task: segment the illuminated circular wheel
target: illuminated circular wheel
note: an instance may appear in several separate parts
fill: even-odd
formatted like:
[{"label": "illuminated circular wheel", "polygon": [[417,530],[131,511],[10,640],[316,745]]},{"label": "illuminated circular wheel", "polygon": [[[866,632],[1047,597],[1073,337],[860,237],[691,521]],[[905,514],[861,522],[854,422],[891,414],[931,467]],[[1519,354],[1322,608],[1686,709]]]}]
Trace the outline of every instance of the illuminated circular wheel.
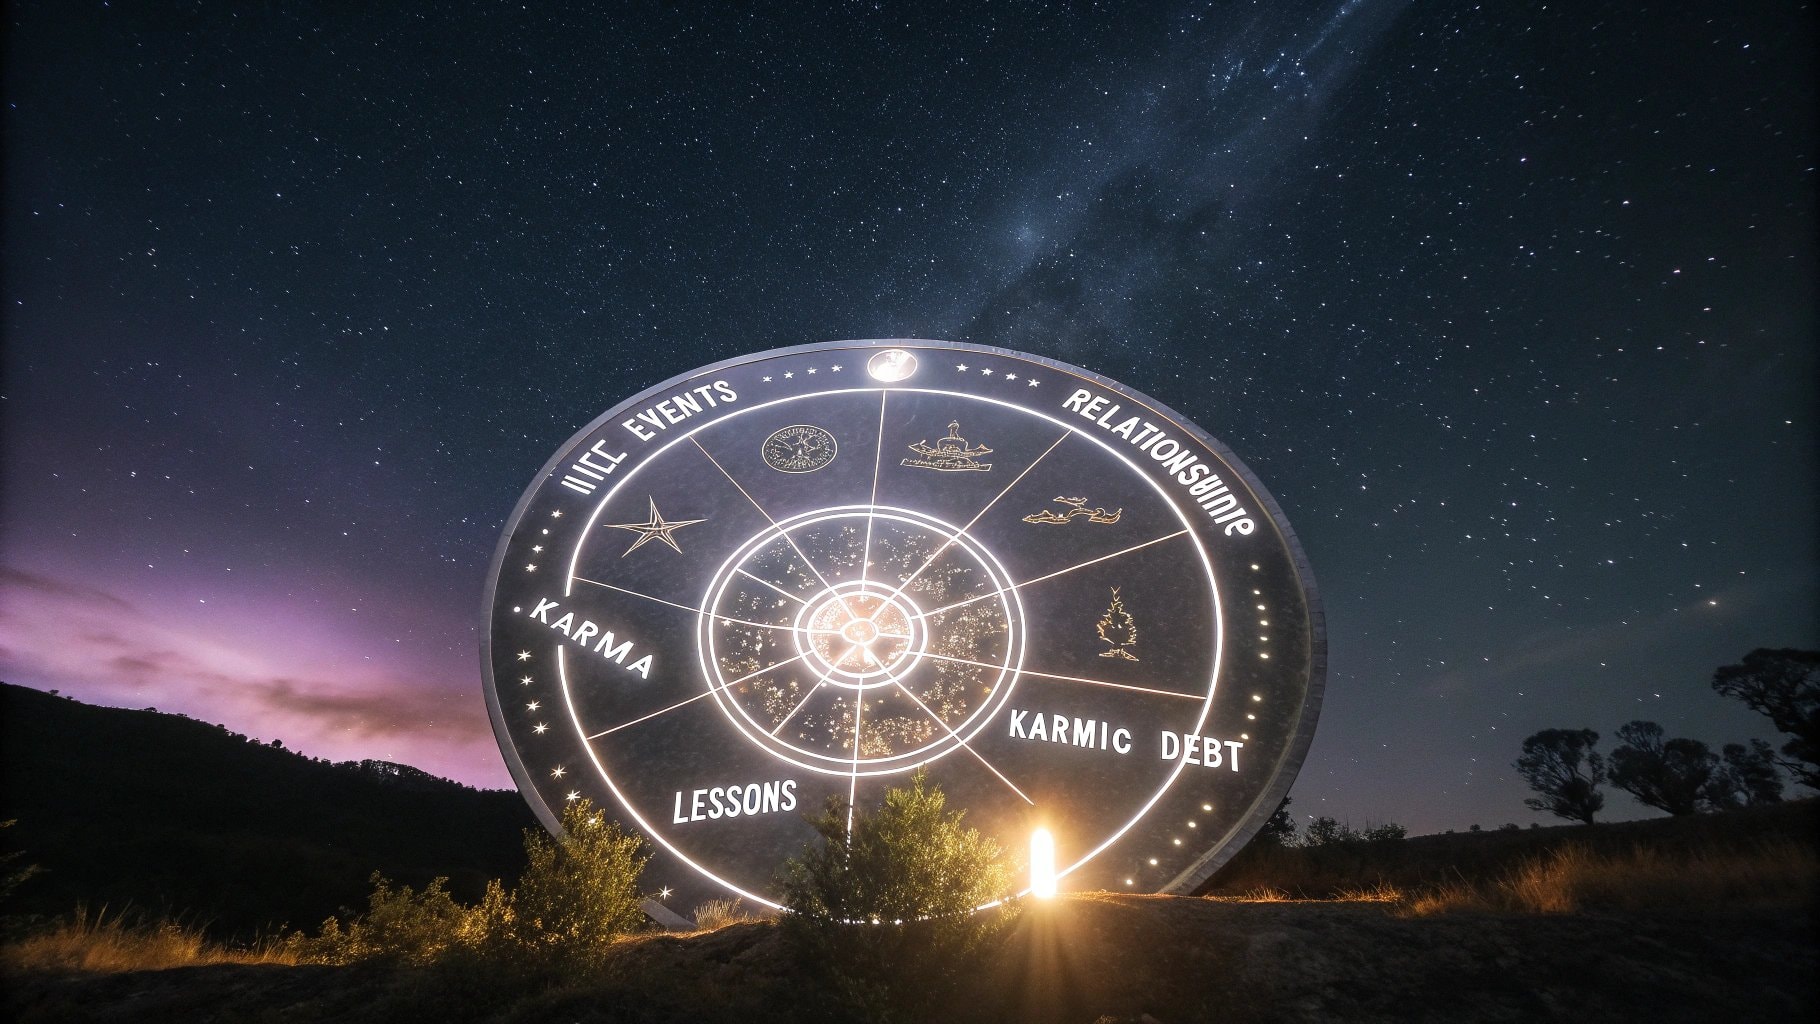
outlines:
[{"label": "illuminated circular wheel", "polygon": [[1276,809],[1312,736],[1324,670],[1321,625],[1305,562],[1275,504],[1237,460],[1191,423],[1136,392],[1083,370],[1020,353],[935,342],[844,342],[779,350],[705,368],[632,397],[570,440],[520,501],[492,566],[483,661],[494,725],[521,791],[549,827],[568,802],[590,798],[653,840],[649,888],[666,890],[676,911],[729,892],[772,904],[779,867],[814,837],[805,817],[832,802],[868,808],[918,767],[1020,862],[1036,828],[1052,833],[1062,887],[1181,892],[1203,880]]}]

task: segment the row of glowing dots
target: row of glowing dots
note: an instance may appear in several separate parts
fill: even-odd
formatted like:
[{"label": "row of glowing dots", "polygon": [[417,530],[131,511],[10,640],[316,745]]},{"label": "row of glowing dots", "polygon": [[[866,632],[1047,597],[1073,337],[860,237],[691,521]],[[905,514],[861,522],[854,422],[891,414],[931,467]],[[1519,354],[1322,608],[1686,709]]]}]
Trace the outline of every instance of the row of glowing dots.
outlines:
[{"label": "row of glowing dots", "polygon": [[[1259,626],[1265,628],[1269,627],[1269,620],[1261,616],[1267,612],[1266,604],[1258,603],[1255,608],[1260,612]],[[1159,866],[1159,858],[1153,856],[1146,859],[1151,867]],[[1135,877],[1128,877],[1123,882],[1128,888],[1136,885]],[[1198,823],[1192,819],[1188,819],[1185,825],[1190,829],[1198,829]],[[1263,695],[1253,693],[1250,699],[1255,703],[1262,703]],[[1172,838],[1172,844],[1177,847],[1183,846],[1183,840],[1180,836]],[[1247,721],[1256,721],[1256,712],[1247,712],[1245,716]],[[1214,809],[1210,803],[1202,803],[1202,812],[1210,812]],[[1270,655],[1267,651],[1259,651],[1260,659],[1269,659]],[[1254,563],[1249,566],[1253,572],[1261,571],[1260,565]],[[1261,590],[1254,587],[1252,593],[1254,597],[1262,597]],[[1260,634],[1258,638],[1260,642],[1269,642],[1268,635]],[[1250,738],[1248,732],[1242,732],[1239,737],[1247,742]]]}]

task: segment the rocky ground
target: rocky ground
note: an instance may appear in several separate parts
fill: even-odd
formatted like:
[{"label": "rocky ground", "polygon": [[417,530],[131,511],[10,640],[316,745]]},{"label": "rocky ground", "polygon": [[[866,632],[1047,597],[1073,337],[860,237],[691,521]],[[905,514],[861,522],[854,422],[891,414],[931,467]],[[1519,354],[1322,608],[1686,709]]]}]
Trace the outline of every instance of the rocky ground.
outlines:
[{"label": "rocky ground", "polygon": [[[1189,898],[1076,895],[1028,910],[971,979],[942,995],[929,1018],[947,1021],[1218,1021],[1801,1021],[1816,1019],[1816,921],[1805,910],[1738,908],[1724,913],[1524,916],[1469,912],[1413,919],[1382,903],[1231,903]],[[20,1021],[486,1021],[754,1021],[802,1019],[812,1005],[816,975],[793,961],[774,926],[755,922],[691,936],[654,935],[622,944],[606,978],[506,993],[468,977],[373,967],[222,966],[104,975],[12,976],[1,1011]]]}]

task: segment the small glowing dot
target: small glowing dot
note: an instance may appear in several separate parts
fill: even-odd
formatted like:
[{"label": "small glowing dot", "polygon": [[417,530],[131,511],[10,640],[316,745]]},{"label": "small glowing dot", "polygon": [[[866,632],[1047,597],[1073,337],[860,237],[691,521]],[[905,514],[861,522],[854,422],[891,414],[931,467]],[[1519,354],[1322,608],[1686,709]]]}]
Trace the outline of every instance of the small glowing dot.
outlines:
[{"label": "small glowing dot", "polygon": [[1202,810],[1206,812],[1210,812],[1214,809],[1210,803],[1202,803]]},{"label": "small glowing dot", "polygon": [[1249,740],[1249,736],[1248,733],[1241,733],[1241,740]]},{"label": "small glowing dot", "polygon": [[1127,886],[1131,886],[1135,884],[1134,879],[1128,878],[1124,881]]},{"label": "small glowing dot", "polygon": [[1152,866],[1156,866],[1158,863],[1158,859],[1154,858],[1149,858],[1148,863]]},{"label": "small glowing dot", "polygon": [[1259,626],[1267,626],[1271,623],[1266,619],[1260,619]]},{"label": "small glowing dot", "polygon": [[1179,837],[1172,840],[1173,845],[1178,846],[1182,845],[1182,841]]},{"label": "small glowing dot", "polygon": [[1189,828],[1198,828],[1196,821],[1191,820],[1186,823]]},{"label": "small glowing dot", "polygon": [[1261,611],[1266,610],[1266,605],[1260,604],[1256,606],[1258,611],[1259,610]]},{"label": "small glowing dot", "polygon": [[1260,652],[1260,658],[1267,659],[1271,656],[1266,652]]},{"label": "small glowing dot", "polygon": [[1247,720],[1256,721],[1256,715],[1248,713],[1246,716]]},{"label": "small glowing dot", "polygon": [[1264,699],[1261,694],[1253,694],[1251,699],[1255,702],[1260,702]]},{"label": "small glowing dot", "polygon": [[1253,571],[1257,571],[1261,568],[1259,565],[1254,563],[1250,567]]}]

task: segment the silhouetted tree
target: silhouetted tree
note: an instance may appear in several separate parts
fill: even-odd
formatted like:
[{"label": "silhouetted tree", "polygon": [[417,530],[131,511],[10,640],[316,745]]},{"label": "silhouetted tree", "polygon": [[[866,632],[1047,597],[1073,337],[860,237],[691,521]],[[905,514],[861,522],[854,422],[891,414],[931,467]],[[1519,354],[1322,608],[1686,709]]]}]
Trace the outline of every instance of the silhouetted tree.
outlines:
[{"label": "silhouetted tree", "polygon": [[1768,743],[1760,739],[1752,739],[1748,747],[1741,744],[1727,744],[1722,749],[1722,764],[1714,774],[1704,798],[1716,810],[1781,802],[1783,784],[1772,749]]},{"label": "silhouetted tree", "polygon": [[1296,844],[1297,830],[1294,820],[1288,809],[1292,799],[1286,795],[1281,801],[1273,814],[1260,829],[1255,841],[1262,844],[1288,847]]},{"label": "silhouetted tree", "polygon": [[1801,784],[1820,789],[1820,651],[1759,648],[1746,655],[1741,663],[1716,669],[1711,685],[1720,694],[1740,700],[1748,707],[1770,718],[1778,730],[1793,737],[1781,749],[1786,758],[1781,763]]},{"label": "silhouetted tree", "polygon": [[1306,847],[1317,847],[1337,844],[1349,838],[1349,830],[1332,817],[1322,816],[1313,819],[1306,828],[1301,844]]},{"label": "silhouetted tree", "polygon": [[1590,825],[1603,805],[1603,795],[1598,791],[1606,776],[1604,759],[1594,749],[1599,735],[1592,730],[1546,729],[1523,740],[1521,753],[1514,763],[1516,770],[1539,796],[1525,799],[1526,807]]},{"label": "silhouetted tree", "polygon": [[1697,813],[1719,766],[1718,759],[1702,741],[1685,738],[1664,739],[1663,728],[1655,722],[1633,721],[1617,729],[1617,737],[1625,742],[1613,750],[1610,759],[1610,779],[1613,785],[1630,793],[1643,803],[1677,816]]}]

